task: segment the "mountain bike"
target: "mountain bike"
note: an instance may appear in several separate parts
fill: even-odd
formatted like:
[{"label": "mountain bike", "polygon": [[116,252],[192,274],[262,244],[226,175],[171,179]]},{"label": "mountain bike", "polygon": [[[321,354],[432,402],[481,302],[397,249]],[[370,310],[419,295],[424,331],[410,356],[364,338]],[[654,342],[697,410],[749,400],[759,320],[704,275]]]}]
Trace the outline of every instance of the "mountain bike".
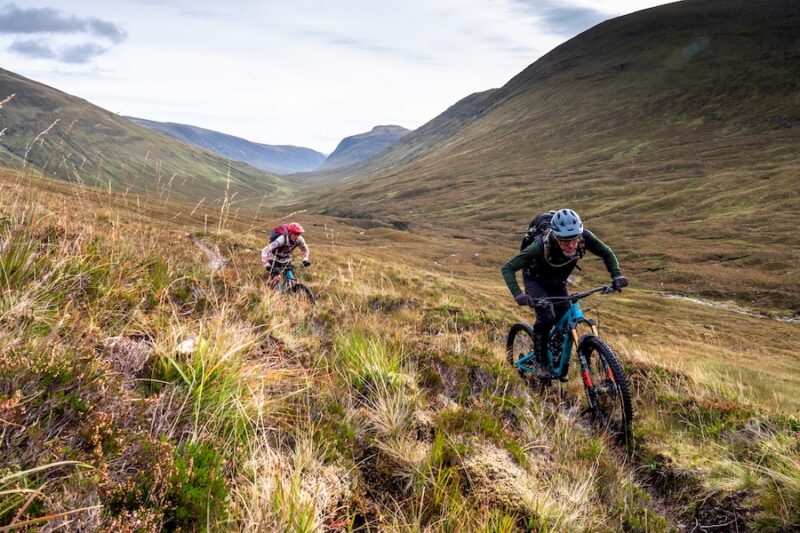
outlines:
[{"label": "mountain bike", "polygon": [[[548,301],[569,299],[571,306],[549,333],[549,346],[546,365],[551,377],[547,378],[535,377],[541,365],[537,362],[533,348],[534,329],[527,323],[515,323],[511,328],[507,337],[506,352],[508,361],[517,368],[521,376],[530,382],[538,379],[543,386],[549,385],[552,379],[566,381],[572,352],[574,347],[580,362],[583,383],[591,412],[596,423],[601,429],[618,438],[628,451],[632,451],[632,431],[633,411],[628,381],[621,364],[612,349],[600,339],[596,322],[586,318],[578,301],[596,293],[607,294],[615,291],[610,284],[565,297],[553,297],[539,299]],[[591,331],[579,337],[578,326],[587,328]]]},{"label": "mountain bike", "polygon": [[309,287],[298,281],[295,275],[293,265],[289,264],[281,271],[281,279],[275,287],[275,291],[279,293],[286,293],[299,296],[313,305],[315,302],[315,296],[313,292]]}]

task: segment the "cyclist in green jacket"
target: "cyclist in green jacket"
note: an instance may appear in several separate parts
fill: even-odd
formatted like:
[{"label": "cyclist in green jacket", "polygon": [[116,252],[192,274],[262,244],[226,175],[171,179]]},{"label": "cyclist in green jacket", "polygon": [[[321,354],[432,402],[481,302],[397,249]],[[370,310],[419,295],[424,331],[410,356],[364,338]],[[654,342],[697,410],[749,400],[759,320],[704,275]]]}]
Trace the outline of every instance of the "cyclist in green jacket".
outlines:
[{"label": "cyclist in green jacket", "polygon": [[[559,209],[552,217],[549,230],[538,236],[533,242],[505,264],[501,270],[506,284],[519,305],[534,306],[536,318],[534,326],[534,350],[539,363],[545,363],[548,346],[548,333],[570,306],[570,300],[538,301],[546,297],[568,297],[567,280],[586,250],[602,258],[612,279],[612,285],[615,290],[620,290],[628,285],[628,279],[623,276],[614,252],[590,231],[585,230],[579,216],[572,209]],[[516,277],[518,270],[523,270],[524,292],[520,289]],[[545,366],[540,368],[541,378],[550,377]]]}]

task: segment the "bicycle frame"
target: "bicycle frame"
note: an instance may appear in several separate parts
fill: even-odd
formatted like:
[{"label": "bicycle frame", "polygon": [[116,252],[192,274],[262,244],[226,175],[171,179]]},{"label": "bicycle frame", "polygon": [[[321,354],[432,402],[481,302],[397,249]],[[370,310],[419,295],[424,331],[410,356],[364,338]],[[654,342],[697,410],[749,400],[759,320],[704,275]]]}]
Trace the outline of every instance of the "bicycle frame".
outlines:
[{"label": "bicycle frame", "polygon": [[294,274],[294,267],[290,264],[285,268],[281,274],[281,281],[276,285],[275,290],[279,292],[286,290],[292,286],[296,282],[296,278]]},{"label": "bicycle frame", "polygon": [[[556,378],[567,376],[572,351],[574,347],[579,345],[579,336],[577,330],[577,325],[583,323],[590,327],[594,335],[598,335],[597,325],[594,320],[586,318],[577,300],[584,294],[571,296],[572,304],[567,311],[550,331],[549,336],[548,360],[552,376]],[[535,354],[531,351],[515,363],[522,370],[528,372],[534,372],[535,368],[525,363],[535,359]],[[559,337],[561,337],[561,354],[553,354],[552,347],[558,345]],[[581,360],[582,366],[586,367],[586,360]]]}]

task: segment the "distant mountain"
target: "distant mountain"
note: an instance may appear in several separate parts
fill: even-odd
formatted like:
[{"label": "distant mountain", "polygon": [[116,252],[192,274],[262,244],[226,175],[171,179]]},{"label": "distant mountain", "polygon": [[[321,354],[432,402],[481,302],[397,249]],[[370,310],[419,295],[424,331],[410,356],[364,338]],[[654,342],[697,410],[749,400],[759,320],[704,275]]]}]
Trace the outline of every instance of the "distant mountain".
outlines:
[{"label": "distant mountain", "polygon": [[364,159],[341,166],[329,168],[324,165],[319,170],[296,177],[300,180],[311,184],[334,183],[356,180],[360,177],[380,175],[386,172],[391,167],[411,161],[454,136],[461,128],[475,119],[490,106],[494,95],[499,89],[491,89],[481,92],[475,93],[464,98],[433,119],[416,130],[410,131],[388,147]]},{"label": "distant mountain", "polygon": [[224,158],[146,128],[79,98],[0,68],[0,100],[13,95],[0,109],[0,165],[27,171],[36,169],[59,179],[133,192],[193,201],[229,198],[235,197],[237,202],[258,202],[266,195],[272,195],[291,186],[288,182],[246,164]]},{"label": "distant mountain", "polygon": [[322,169],[328,170],[358,162],[383,151],[409,132],[411,130],[395,125],[384,125],[375,127],[369,132],[347,137],[341,141],[337,147],[324,162]]},{"label": "distant mountain", "polygon": [[190,125],[159,122],[133,117],[125,117],[139,124],[231,159],[244,162],[264,171],[285,174],[313,171],[319,168],[325,160],[325,155],[308,148],[292,146],[259,144],[238,137]]}]

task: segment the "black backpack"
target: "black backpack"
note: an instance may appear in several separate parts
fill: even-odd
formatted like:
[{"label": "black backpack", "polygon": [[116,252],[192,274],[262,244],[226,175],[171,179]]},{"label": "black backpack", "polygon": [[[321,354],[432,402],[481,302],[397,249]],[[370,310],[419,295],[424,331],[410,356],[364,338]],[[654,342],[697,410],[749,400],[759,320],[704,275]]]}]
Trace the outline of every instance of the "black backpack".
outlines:
[{"label": "black backpack", "polygon": [[539,235],[543,235],[550,227],[551,220],[556,211],[550,211],[544,212],[536,216],[529,224],[526,233],[523,237],[521,244],[520,251],[530,246]]}]

